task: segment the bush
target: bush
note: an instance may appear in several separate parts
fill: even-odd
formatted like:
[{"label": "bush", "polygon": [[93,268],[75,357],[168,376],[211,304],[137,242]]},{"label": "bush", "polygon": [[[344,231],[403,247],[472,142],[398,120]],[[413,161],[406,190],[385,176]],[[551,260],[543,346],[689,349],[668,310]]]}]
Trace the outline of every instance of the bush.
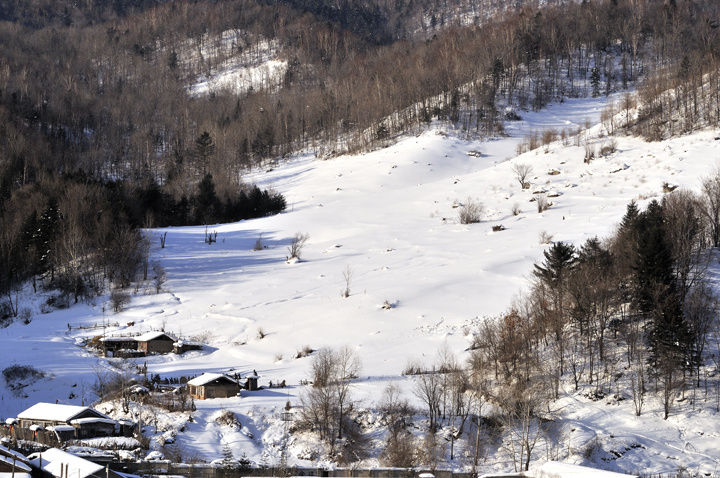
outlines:
[{"label": "bush", "polygon": [[306,357],[312,354],[315,350],[310,347],[310,346],[306,345],[305,346],[296,352],[295,358],[297,359]]},{"label": "bush", "polygon": [[547,210],[552,204],[552,203],[548,201],[546,196],[543,194],[540,195],[539,194],[536,201],[537,205],[537,209],[538,213],[541,213]]},{"label": "bush", "polygon": [[517,216],[523,211],[521,211],[519,203],[514,203],[511,209],[513,216]]},{"label": "bush", "polygon": [[301,260],[301,255],[305,244],[309,238],[309,235],[297,232],[294,236],[288,249],[289,254],[288,260],[294,259]]},{"label": "bush", "polygon": [[7,384],[11,385],[21,381],[30,380],[37,380],[44,377],[44,373],[29,365],[21,365],[15,364],[3,369],[2,374]]},{"label": "bush", "polygon": [[606,157],[616,152],[617,150],[617,142],[615,138],[612,138],[611,140],[604,144],[603,145],[600,150],[600,156]]},{"label": "bush", "polygon": [[539,242],[541,245],[550,244],[552,241],[553,237],[554,236],[549,234],[545,231],[541,231],[539,235]]},{"label": "bush", "polygon": [[482,216],[484,212],[484,206],[480,203],[468,198],[464,204],[459,208],[458,213],[458,218],[461,224],[466,224],[477,223],[481,221]]},{"label": "bush", "polygon": [[499,224],[501,225],[496,225],[492,226],[492,231],[495,232],[503,231],[506,229],[503,225]]},{"label": "bush", "polygon": [[241,424],[238,420],[235,414],[229,410],[225,410],[214,420],[217,424],[229,426],[235,428],[241,428]]},{"label": "bush", "polygon": [[588,143],[585,144],[585,150],[584,161],[587,165],[588,164],[594,159],[595,159],[595,150],[594,146]]}]

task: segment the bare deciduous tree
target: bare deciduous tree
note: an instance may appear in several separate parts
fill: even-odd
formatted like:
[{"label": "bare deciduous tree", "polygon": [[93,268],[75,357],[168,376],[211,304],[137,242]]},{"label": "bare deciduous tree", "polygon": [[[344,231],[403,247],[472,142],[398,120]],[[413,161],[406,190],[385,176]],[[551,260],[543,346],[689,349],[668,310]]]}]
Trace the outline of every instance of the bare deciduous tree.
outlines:
[{"label": "bare deciduous tree", "polygon": [[350,289],[352,278],[352,270],[348,264],[342,272],[344,284],[344,288],[341,292],[342,297],[346,298],[350,296]]},{"label": "bare deciduous tree", "polygon": [[531,165],[524,163],[515,163],[512,167],[512,171],[514,174],[516,179],[520,185],[522,189],[529,189],[530,185],[527,181],[528,176],[532,174],[533,169]]}]

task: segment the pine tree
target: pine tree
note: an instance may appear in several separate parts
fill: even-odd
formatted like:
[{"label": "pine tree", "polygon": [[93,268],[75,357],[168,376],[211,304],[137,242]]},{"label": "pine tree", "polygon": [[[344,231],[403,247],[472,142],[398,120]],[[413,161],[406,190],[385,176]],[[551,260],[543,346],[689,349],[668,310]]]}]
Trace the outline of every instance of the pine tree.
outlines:
[{"label": "pine tree", "polygon": [[216,194],[212,175],[208,173],[202,179],[198,186],[198,195],[196,199],[196,206],[195,213],[196,223],[201,224],[205,224],[216,221],[219,207],[219,200]]},{"label": "pine tree", "polygon": [[222,447],[222,455],[223,457],[221,463],[222,467],[227,470],[235,470],[239,468],[238,462],[235,458],[233,453],[228,443],[224,443]]},{"label": "pine tree", "polygon": [[667,240],[662,206],[654,199],[639,217],[637,225],[637,261],[635,267],[635,305],[637,309],[651,319],[648,336],[651,352],[651,362],[657,367],[666,371],[673,368],[678,368],[688,364],[692,342],[692,335],[683,315],[683,308],[674,277],[674,266],[670,244]]},{"label": "pine tree", "polygon": [[550,288],[556,288],[563,285],[575,261],[575,247],[571,244],[561,242],[557,242],[548,250],[544,252],[545,262],[541,265],[535,265],[534,275],[537,277]]}]

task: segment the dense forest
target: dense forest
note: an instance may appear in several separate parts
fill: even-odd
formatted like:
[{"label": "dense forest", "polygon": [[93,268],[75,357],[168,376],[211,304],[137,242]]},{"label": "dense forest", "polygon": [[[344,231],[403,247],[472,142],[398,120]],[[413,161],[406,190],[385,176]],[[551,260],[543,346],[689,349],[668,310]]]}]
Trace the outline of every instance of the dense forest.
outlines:
[{"label": "dense forest", "polygon": [[[157,0],[61,2],[40,0],[4,2],[0,9],[0,243],[0,292],[7,295],[27,278],[44,278],[44,284],[76,292],[98,290],[118,276],[113,243],[127,244],[121,235],[130,234],[141,258],[141,226],[204,224],[274,213],[284,209],[283,197],[242,183],[242,170],[306,149],[325,155],[376,147],[394,135],[438,120],[450,122],[468,134],[487,135],[502,133],[504,121],[518,117],[503,110],[537,109],[567,97],[606,94],[634,86],[639,89],[639,114],[626,127],[653,140],[720,121],[720,77],[716,55],[720,5],[713,1],[607,0],[548,3],[541,8],[528,2],[418,0],[398,2],[376,0],[335,2],[279,0],[161,1]],[[273,45],[272,52],[287,65],[279,78],[243,92],[222,89],[191,95],[188,85],[217,73],[230,58],[243,54],[260,56],[260,45]],[[85,273],[75,271],[77,263],[96,264]]]}]

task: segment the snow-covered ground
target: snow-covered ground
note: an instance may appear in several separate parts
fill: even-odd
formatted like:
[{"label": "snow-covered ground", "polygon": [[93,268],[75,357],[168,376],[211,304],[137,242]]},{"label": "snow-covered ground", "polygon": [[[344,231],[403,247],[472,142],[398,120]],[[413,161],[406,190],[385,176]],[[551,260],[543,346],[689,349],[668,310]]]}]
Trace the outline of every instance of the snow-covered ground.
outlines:
[{"label": "snow-covered ground", "polygon": [[[168,272],[164,293],[139,290],[126,310],[115,315],[103,300],[45,314],[38,312],[42,297],[27,300],[34,313],[28,326],[19,321],[0,331],[0,364],[30,364],[47,374],[17,391],[0,388],[0,417],[14,415],[39,400],[73,403],[92,399],[91,384],[109,365],[75,344],[79,339],[101,334],[103,329],[67,329],[109,323],[108,333],[135,333],[160,328],[209,344],[205,351],[146,358],[149,373],[175,377],[230,370],[258,371],[261,385],[285,380],[290,387],[243,393],[242,398],[197,401],[193,421],[171,429],[172,439],[187,457],[210,461],[221,458],[224,445],[258,463],[275,464],[285,435],[280,413],[287,400],[297,405],[301,380],[308,378],[311,358],[294,358],[300,349],[351,345],[364,366],[353,392],[359,407],[373,407],[387,383],[397,382],[412,400],[412,380],[400,375],[409,360],[434,361],[438,349],[445,345],[463,359],[476,323],[505,310],[528,283],[531,266],[548,246],[539,241],[541,233],[576,243],[612,232],[630,200],[661,198],[664,181],[695,190],[720,159],[720,144],[714,130],[652,144],[632,137],[617,137],[619,151],[585,165],[585,147],[557,142],[516,157],[516,147],[527,133],[548,128],[575,130],[587,121],[597,125],[605,98],[567,101],[537,113],[523,113],[523,121],[508,124],[509,137],[483,141],[466,141],[445,127],[434,127],[419,136],[401,138],[395,145],[376,152],[321,160],[306,154],[267,171],[255,171],[245,179],[284,193],[289,210],[276,216],[209,227],[218,233],[216,244],[205,244],[205,227],[168,228],[165,249],[154,237],[152,255]],[[716,474],[720,463],[720,416],[700,407],[693,410],[687,401],[679,404],[669,420],[662,420],[660,403],[650,399],[643,417],[636,419],[630,402],[591,401],[568,390],[555,405],[565,430],[563,442],[554,451],[537,450],[537,459],[561,459],[583,464],[597,460],[603,468],[627,472],[670,473],[681,467]],[[487,212],[481,224],[461,225],[454,206],[470,197],[483,203]],[[290,440],[291,461],[308,463],[317,447],[309,436],[297,435]],[[296,232],[310,234],[300,262],[286,264],[287,246]],[[532,164],[531,188],[523,191],[511,171],[514,163]],[[490,451],[483,465],[487,470],[511,470],[511,464],[502,451]],[[537,191],[546,191],[553,206],[542,214],[530,200]],[[607,141],[601,124],[589,129],[589,140],[598,148]],[[214,420],[225,409],[236,413],[240,426],[221,425]],[[350,297],[341,298],[346,268],[351,271]],[[372,430],[376,420],[368,411],[367,425]],[[586,453],[593,444],[607,453]],[[266,248],[252,251],[258,237]],[[516,203],[522,212],[515,217],[510,211]],[[504,225],[505,231],[492,232],[493,225]]]},{"label": "snow-covered ground", "polygon": [[281,82],[288,66],[287,61],[279,57],[279,47],[277,41],[262,40],[251,46],[241,53],[235,54],[213,69],[210,73],[201,75],[188,88],[189,93],[195,96],[204,95],[223,90],[228,90],[235,94],[244,94],[252,90],[276,88]]}]

